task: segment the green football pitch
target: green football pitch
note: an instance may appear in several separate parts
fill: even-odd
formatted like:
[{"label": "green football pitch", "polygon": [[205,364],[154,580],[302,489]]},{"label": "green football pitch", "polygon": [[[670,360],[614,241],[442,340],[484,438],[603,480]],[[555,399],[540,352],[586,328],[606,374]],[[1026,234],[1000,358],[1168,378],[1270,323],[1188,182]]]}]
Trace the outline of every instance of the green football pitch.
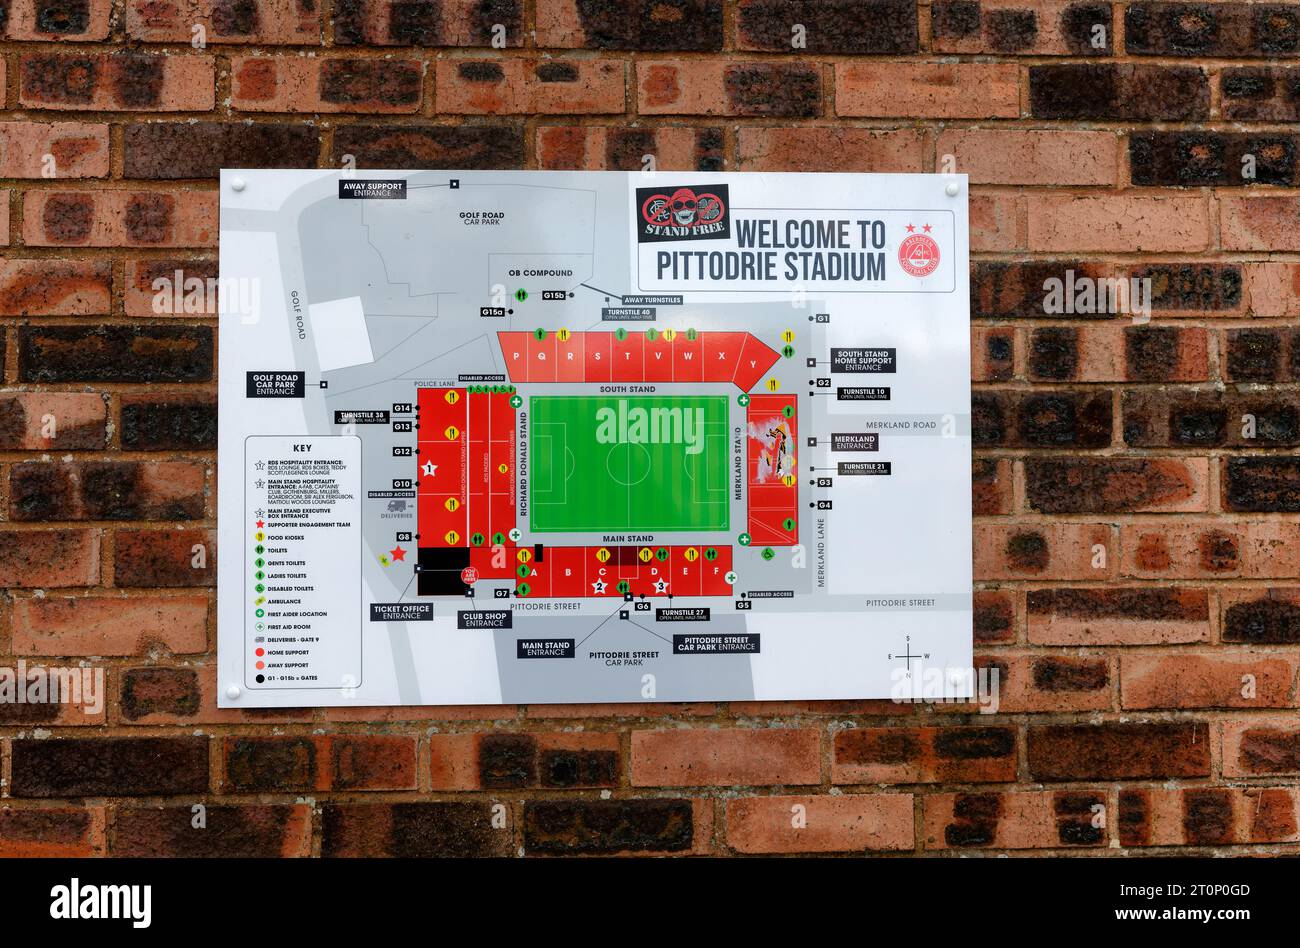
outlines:
[{"label": "green football pitch", "polygon": [[529,486],[531,497],[530,527],[535,532],[700,531],[726,530],[729,525],[728,476],[728,402],[723,396],[600,396],[533,396],[529,401]]}]

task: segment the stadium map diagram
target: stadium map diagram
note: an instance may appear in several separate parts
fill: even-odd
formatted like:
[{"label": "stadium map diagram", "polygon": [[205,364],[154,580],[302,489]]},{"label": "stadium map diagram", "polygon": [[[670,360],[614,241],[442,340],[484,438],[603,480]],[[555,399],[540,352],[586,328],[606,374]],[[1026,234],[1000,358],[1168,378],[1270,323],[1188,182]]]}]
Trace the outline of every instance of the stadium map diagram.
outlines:
[{"label": "stadium map diagram", "polygon": [[965,176],[588,172],[223,170],[220,257],[219,702],[224,707],[885,698],[924,686],[928,698],[968,696],[971,660],[971,524],[967,191]]}]

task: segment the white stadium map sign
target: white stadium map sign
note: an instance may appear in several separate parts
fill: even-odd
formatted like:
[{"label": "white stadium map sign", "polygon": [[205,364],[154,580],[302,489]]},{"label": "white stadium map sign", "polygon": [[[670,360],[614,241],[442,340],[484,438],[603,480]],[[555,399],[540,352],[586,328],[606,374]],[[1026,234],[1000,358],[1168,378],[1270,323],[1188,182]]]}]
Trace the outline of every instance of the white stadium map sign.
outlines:
[{"label": "white stadium map sign", "polygon": [[220,257],[219,702],[224,707],[961,697],[971,694],[972,589],[967,180],[965,176],[581,172],[222,171]]}]

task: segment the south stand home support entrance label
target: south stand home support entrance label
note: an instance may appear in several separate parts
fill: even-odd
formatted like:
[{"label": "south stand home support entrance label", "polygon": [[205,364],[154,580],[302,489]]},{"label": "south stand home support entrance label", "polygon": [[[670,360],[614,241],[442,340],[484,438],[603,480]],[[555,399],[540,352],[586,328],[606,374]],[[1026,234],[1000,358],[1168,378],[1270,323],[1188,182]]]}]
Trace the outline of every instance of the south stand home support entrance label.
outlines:
[{"label": "south stand home support entrance label", "polygon": [[967,181],[966,176],[574,172],[222,171],[220,256],[219,705],[241,707],[970,697],[973,690]]}]

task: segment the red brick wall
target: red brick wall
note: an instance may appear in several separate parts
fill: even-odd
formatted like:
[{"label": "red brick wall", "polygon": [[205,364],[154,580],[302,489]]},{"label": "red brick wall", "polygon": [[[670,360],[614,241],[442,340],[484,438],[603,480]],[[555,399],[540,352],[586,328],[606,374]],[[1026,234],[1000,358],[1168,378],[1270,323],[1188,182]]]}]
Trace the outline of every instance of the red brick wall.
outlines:
[{"label": "red brick wall", "polygon": [[[0,662],[86,663],[107,669],[108,702],[98,716],[47,705],[0,705],[0,853],[378,854],[901,852],[1299,848],[1297,674],[1300,663],[1300,327],[1300,203],[1294,121],[1300,114],[1300,3],[1101,3],[1089,0],[428,0],[3,0],[0,315],[5,360],[0,405]],[[874,702],[445,708],[280,712],[216,711],[214,694],[215,320],[205,313],[154,313],[150,285],[156,275],[214,275],[219,166],[336,167],[352,154],[361,167],[638,168],[647,153],[664,169],[931,171],[951,160],[971,177],[977,654],[1002,677],[999,713]],[[1152,279],[1154,318],[1044,313],[1043,280],[1074,273]],[[790,49],[793,24],[806,27],[806,50]],[[492,49],[493,24],[503,25],[507,49]],[[206,806],[206,829],[193,829],[193,805]]]}]

